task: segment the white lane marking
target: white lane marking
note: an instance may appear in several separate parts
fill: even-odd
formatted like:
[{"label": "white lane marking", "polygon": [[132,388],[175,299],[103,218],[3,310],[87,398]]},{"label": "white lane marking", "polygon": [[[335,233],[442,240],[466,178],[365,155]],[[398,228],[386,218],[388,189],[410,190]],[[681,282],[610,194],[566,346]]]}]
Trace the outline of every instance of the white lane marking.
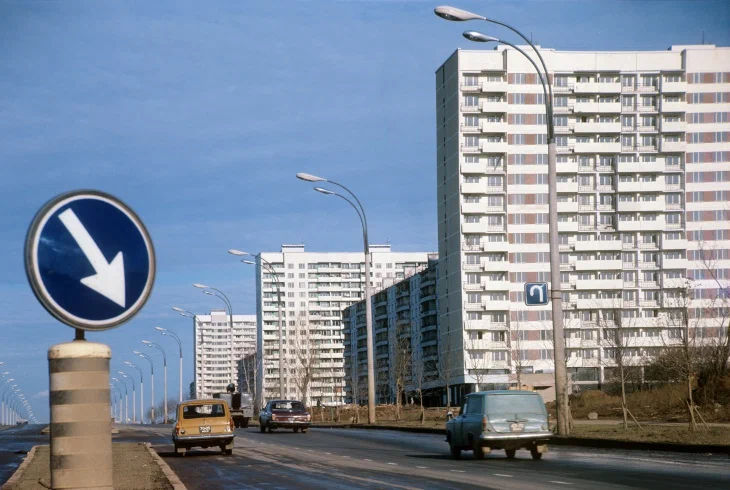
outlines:
[{"label": "white lane marking", "polygon": [[416,466],[416,468],[423,469],[427,469],[427,467],[423,466]]},{"label": "white lane marking", "polygon": [[464,473],[466,472],[463,470],[455,470],[453,469],[449,471],[453,472]]},{"label": "white lane marking", "polygon": [[397,465],[397,463],[391,462],[386,463],[389,465]]},{"label": "white lane marking", "polygon": [[345,458],[350,458],[350,456],[343,455],[342,457]]},{"label": "white lane marking", "polygon": [[509,478],[513,477],[512,475],[504,474],[492,474],[495,476],[505,477]]},{"label": "white lane marking", "polygon": [[365,458],[364,460],[367,461],[372,462],[372,460],[370,459]]},{"label": "white lane marking", "polygon": [[550,481],[548,482],[552,483],[567,485],[571,485],[571,483],[560,481]]},{"label": "white lane marking", "polygon": [[324,453],[327,455],[331,455],[331,453],[327,452]]}]

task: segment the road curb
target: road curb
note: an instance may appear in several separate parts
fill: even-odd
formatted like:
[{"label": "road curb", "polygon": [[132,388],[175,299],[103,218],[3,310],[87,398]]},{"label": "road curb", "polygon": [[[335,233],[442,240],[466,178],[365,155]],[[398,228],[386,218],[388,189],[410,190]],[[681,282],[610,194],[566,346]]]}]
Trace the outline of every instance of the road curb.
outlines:
[{"label": "road curb", "polygon": [[157,453],[152,447],[151,443],[144,443],[153,458],[163,472],[171,486],[173,487],[173,490],[187,490],[187,488],[181,481],[177,475]]},{"label": "road curb", "polygon": [[26,456],[22,463],[2,487],[1,486],[2,490],[11,490],[21,481],[28,466],[35,456],[36,451],[39,446],[33,446]]},{"label": "road curb", "polygon": [[[730,454],[730,445],[690,445],[670,443],[642,442],[625,441],[608,439],[582,438],[571,437],[554,437],[550,439],[550,444],[556,445],[616,449],[665,451],[669,452],[702,453]],[[444,429],[421,427],[397,427],[377,425],[353,424],[316,424],[311,428],[348,429],[387,430],[403,432],[446,435]]]}]

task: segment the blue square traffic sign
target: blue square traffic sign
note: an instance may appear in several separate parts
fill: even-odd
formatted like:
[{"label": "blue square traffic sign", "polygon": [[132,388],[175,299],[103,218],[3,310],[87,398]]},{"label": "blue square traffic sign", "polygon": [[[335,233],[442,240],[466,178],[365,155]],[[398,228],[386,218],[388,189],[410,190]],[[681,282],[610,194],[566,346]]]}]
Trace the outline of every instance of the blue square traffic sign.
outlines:
[{"label": "blue square traffic sign", "polygon": [[549,302],[548,291],[548,287],[547,283],[543,282],[541,283],[525,283],[524,290],[525,304],[529,306],[538,306],[547,305]]}]

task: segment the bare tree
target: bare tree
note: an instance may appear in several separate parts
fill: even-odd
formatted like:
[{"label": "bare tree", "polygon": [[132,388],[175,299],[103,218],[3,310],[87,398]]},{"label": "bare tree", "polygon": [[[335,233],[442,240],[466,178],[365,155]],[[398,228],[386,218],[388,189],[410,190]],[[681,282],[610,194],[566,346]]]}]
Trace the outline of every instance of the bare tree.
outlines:
[{"label": "bare tree", "polygon": [[453,379],[456,368],[456,363],[455,354],[450,345],[448,345],[439,352],[439,356],[437,364],[437,371],[439,379],[445,386],[447,399],[447,408],[451,407],[450,387]]},{"label": "bare tree", "polygon": [[480,391],[483,379],[487,376],[487,371],[491,364],[491,358],[488,357],[488,353],[484,347],[480,344],[479,340],[487,340],[481,338],[477,332],[469,332],[469,335],[464,337],[464,348],[466,352],[466,365],[469,373],[474,379],[476,383],[475,391]]},{"label": "bare tree", "polygon": [[511,361],[515,367],[515,370],[517,382],[517,389],[522,389],[522,372],[523,368],[522,341],[524,331],[520,329],[521,325],[519,321],[515,320],[509,322],[508,327],[509,327],[508,344]]},{"label": "bare tree", "polygon": [[410,331],[410,325],[399,327],[396,336],[393,355],[392,375],[394,380],[395,388],[396,413],[395,415],[396,421],[400,421],[400,413],[402,401],[402,397],[405,391],[406,385],[410,378],[411,374],[411,365],[412,361]]},{"label": "bare tree", "polygon": [[[613,308],[600,310],[598,320],[602,338],[601,342],[604,353],[601,361],[604,367],[604,377],[616,381],[620,384],[622,404],[623,422],[624,429],[628,429],[628,416],[630,415],[639,428],[642,427],[630,411],[627,404],[626,391],[626,381],[634,374],[637,367],[635,360],[637,352],[636,337],[630,330],[635,329],[635,318],[623,318],[621,304],[615,304]],[[606,371],[610,372],[610,376],[605,376]]]},{"label": "bare tree", "polygon": [[412,371],[411,380],[413,388],[418,397],[420,406],[420,422],[422,425],[425,421],[425,411],[423,403],[423,395],[424,387],[427,381],[428,366],[423,352],[423,348],[419,346],[412,355]]},{"label": "bare tree", "polygon": [[293,355],[289,369],[297,389],[302,402],[306,405],[309,404],[310,388],[315,376],[315,369],[319,359],[319,354],[314,341],[312,332],[305,313],[297,316],[294,332],[289,338],[290,346],[290,351]]}]

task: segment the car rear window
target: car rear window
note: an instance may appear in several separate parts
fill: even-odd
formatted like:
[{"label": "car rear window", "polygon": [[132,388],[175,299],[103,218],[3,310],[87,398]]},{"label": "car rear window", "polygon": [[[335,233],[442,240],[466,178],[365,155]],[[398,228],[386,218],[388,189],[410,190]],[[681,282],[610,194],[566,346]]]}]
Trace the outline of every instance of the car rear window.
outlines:
[{"label": "car rear window", "polygon": [[188,405],[183,407],[183,419],[190,419],[210,417],[225,417],[225,409],[223,403],[214,403],[216,404]]},{"label": "car rear window", "polygon": [[304,411],[304,405],[300,402],[274,402],[272,405],[272,410],[279,410],[300,411]]},{"label": "car rear window", "polygon": [[539,395],[519,394],[512,395],[510,394],[502,394],[500,395],[488,395],[487,404],[487,414],[495,415],[500,414],[512,414],[517,413],[524,414],[528,413],[533,414],[543,414],[545,411],[545,407],[541,397]]}]

